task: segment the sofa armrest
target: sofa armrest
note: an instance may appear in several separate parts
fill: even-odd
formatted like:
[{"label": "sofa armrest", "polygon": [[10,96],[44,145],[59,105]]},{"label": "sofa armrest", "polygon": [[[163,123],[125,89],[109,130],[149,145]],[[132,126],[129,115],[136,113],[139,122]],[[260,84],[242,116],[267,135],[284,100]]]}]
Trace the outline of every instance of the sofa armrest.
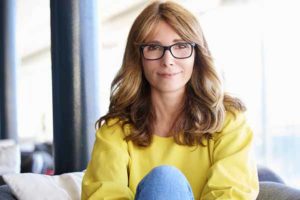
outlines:
[{"label": "sofa armrest", "polygon": [[268,168],[262,166],[258,166],[258,177],[260,182],[266,182],[264,181],[273,182],[284,184],[284,182],[282,178],[274,172]]}]

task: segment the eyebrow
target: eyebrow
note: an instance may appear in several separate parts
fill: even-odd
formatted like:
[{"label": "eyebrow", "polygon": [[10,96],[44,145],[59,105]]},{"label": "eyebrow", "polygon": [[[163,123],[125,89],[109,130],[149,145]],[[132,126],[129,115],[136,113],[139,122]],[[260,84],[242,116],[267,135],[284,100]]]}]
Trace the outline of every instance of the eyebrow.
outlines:
[{"label": "eyebrow", "polygon": [[[161,44],[161,42],[156,40],[152,40],[147,42],[149,45],[149,43],[153,43],[156,44],[154,43]],[[185,40],[179,39],[174,39],[173,42],[187,42]]]}]

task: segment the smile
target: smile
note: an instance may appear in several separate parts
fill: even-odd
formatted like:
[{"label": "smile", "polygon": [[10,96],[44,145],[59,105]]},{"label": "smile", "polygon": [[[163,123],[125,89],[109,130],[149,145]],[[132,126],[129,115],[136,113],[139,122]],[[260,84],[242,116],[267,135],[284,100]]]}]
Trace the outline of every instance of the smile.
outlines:
[{"label": "smile", "polygon": [[182,72],[178,72],[174,73],[158,73],[158,75],[162,77],[169,78],[173,77],[181,73]]}]

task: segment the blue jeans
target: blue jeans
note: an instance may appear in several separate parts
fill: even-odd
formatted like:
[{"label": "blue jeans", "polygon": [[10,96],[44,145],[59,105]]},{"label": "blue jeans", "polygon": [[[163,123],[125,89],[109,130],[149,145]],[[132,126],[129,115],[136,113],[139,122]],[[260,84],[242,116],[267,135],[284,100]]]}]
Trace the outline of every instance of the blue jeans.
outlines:
[{"label": "blue jeans", "polygon": [[142,179],[137,188],[135,200],[167,200],[165,199],[172,200],[194,200],[193,192],[190,185],[188,181],[181,171],[176,168],[172,166],[163,165],[154,168]]}]

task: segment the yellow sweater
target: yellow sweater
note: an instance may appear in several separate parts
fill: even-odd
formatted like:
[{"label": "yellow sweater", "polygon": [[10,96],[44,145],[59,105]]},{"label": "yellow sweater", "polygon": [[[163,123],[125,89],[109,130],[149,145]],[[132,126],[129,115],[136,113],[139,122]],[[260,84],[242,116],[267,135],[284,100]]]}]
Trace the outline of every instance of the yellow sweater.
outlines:
[{"label": "yellow sweater", "polygon": [[153,168],[160,165],[171,165],[177,167],[186,177],[192,188],[195,200],[255,200],[258,193],[258,182],[256,164],[252,158],[251,150],[251,146],[253,138],[252,132],[247,123],[244,114],[238,113],[236,117],[228,112],[221,133],[215,134],[214,138],[208,141],[206,147],[199,146],[195,147],[182,146],[175,143],[172,137],[162,137],[154,135],[152,144],[146,148],[142,148],[134,145],[131,141],[127,142],[122,139],[129,129],[124,132],[119,124],[109,126],[104,124],[97,132],[92,156],[83,179],[82,186],[82,200],[133,200],[137,186],[143,177]]}]

